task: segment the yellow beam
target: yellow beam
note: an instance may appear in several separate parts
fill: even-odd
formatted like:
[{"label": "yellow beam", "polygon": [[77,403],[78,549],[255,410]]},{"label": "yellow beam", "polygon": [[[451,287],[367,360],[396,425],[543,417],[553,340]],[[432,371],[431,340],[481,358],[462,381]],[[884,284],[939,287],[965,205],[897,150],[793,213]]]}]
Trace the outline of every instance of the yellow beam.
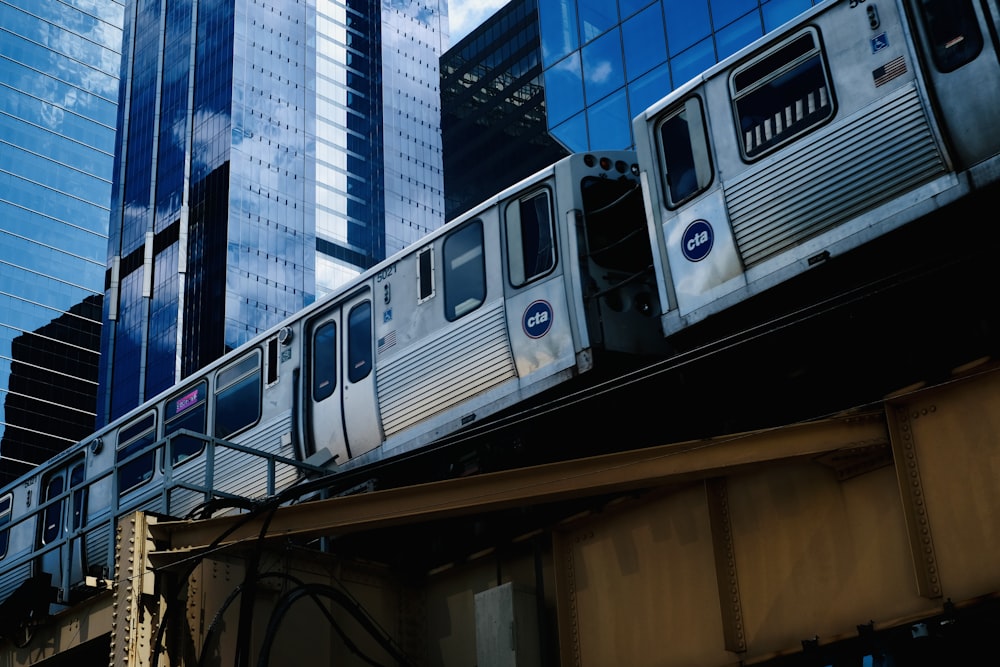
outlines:
[{"label": "yellow beam", "polygon": [[227,546],[259,539],[263,528],[265,538],[335,535],[526,505],[636,489],[714,476],[736,468],[798,457],[810,457],[837,450],[888,444],[888,435],[882,410],[716,438],[669,445],[368,493],[282,507],[269,516],[234,516],[195,521],[164,521],[149,525],[156,543],[169,546],[149,556],[157,567],[200,553],[222,535],[228,533],[216,546]]}]

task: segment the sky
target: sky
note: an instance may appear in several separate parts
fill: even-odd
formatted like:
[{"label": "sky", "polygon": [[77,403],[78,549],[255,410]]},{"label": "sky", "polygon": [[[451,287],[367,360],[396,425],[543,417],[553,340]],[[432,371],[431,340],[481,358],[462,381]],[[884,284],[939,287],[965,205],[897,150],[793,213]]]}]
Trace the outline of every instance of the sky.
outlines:
[{"label": "sky", "polygon": [[454,45],[480,24],[508,2],[508,0],[448,0],[450,44]]}]

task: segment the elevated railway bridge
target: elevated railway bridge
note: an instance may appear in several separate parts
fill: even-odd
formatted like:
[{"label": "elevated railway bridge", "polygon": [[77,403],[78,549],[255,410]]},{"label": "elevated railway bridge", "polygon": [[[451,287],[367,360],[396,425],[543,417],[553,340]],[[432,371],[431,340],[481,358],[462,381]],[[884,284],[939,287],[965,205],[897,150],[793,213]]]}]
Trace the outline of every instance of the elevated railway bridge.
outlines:
[{"label": "elevated railway bridge", "polygon": [[38,664],[185,665],[685,665],[919,665],[995,659],[1000,614],[1000,390],[995,216],[980,201],[967,203],[819,269],[724,321],[713,321],[678,344],[678,357],[588,392],[566,395],[412,460],[323,488],[293,504],[255,503],[232,515],[185,521],[136,513],[117,526],[116,571],[75,606],[12,624],[10,605],[4,605],[0,667]]}]

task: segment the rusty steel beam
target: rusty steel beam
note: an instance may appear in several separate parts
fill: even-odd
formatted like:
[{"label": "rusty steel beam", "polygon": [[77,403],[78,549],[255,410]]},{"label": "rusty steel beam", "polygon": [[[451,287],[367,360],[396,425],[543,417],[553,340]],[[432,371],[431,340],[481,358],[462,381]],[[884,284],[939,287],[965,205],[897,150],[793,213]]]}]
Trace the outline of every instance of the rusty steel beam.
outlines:
[{"label": "rusty steel beam", "polygon": [[622,492],[670,483],[718,476],[726,471],[752,465],[800,457],[814,457],[831,452],[889,445],[884,412],[879,409],[793,425],[703,440],[680,443],[368,493],[282,507],[264,516],[233,516],[194,521],[161,521],[149,525],[156,544],[167,545],[149,556],[158,567],[198,554],[210,546],[222,547],[260,539],[334,535],[510,508],[530,504],[559,501],[599,494]]}]

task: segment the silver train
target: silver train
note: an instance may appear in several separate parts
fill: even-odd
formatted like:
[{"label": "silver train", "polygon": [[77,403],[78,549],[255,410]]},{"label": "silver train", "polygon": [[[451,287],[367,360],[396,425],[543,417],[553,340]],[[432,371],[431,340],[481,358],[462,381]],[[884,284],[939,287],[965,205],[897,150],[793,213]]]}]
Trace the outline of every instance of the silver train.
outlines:
[{"label": "silver train", "polygon": [[24,592],[23,582],[54,594],[20,621],[99,590],[112,575],[114,521],[135,509],[185,517],[211,498],[256,498],[277,493],[313,476],[355,470],[400,458],[591,372],[611,356],[668,356],[671,335],[945,205],[996,183],[1000,174],[1000,8],[995,0],[832,0],[822,3],[671,93],[633,120],[636,150],[574,155],[499,194],[295,316],[123,417],[0,492],[0,602],[6,608]]},{"label": "silver train", "polygon": [[671,335],[926,214],[998,180],[1000,136],[1000,8],[995,0],[845,0],[823,3],[685,84],[633,120],[633,127],[654,240],[665,334]]},{"label": "silver train", "polygon": [[634,152],[610,152],[571,156],[525,180],[470,211],[311,306],[111,424],[0,492],[0,601],[26,581],[39,590],[56,590],[55,605],[66,605],[101,588],[112,575],[115,521],[137,509],[184,518],[212,498],[259,498],[285,490],[303,479],[372,465],[418,449],[583,374],[610,357],[633,358],[666,347],[659,329],[655,282]]}]

